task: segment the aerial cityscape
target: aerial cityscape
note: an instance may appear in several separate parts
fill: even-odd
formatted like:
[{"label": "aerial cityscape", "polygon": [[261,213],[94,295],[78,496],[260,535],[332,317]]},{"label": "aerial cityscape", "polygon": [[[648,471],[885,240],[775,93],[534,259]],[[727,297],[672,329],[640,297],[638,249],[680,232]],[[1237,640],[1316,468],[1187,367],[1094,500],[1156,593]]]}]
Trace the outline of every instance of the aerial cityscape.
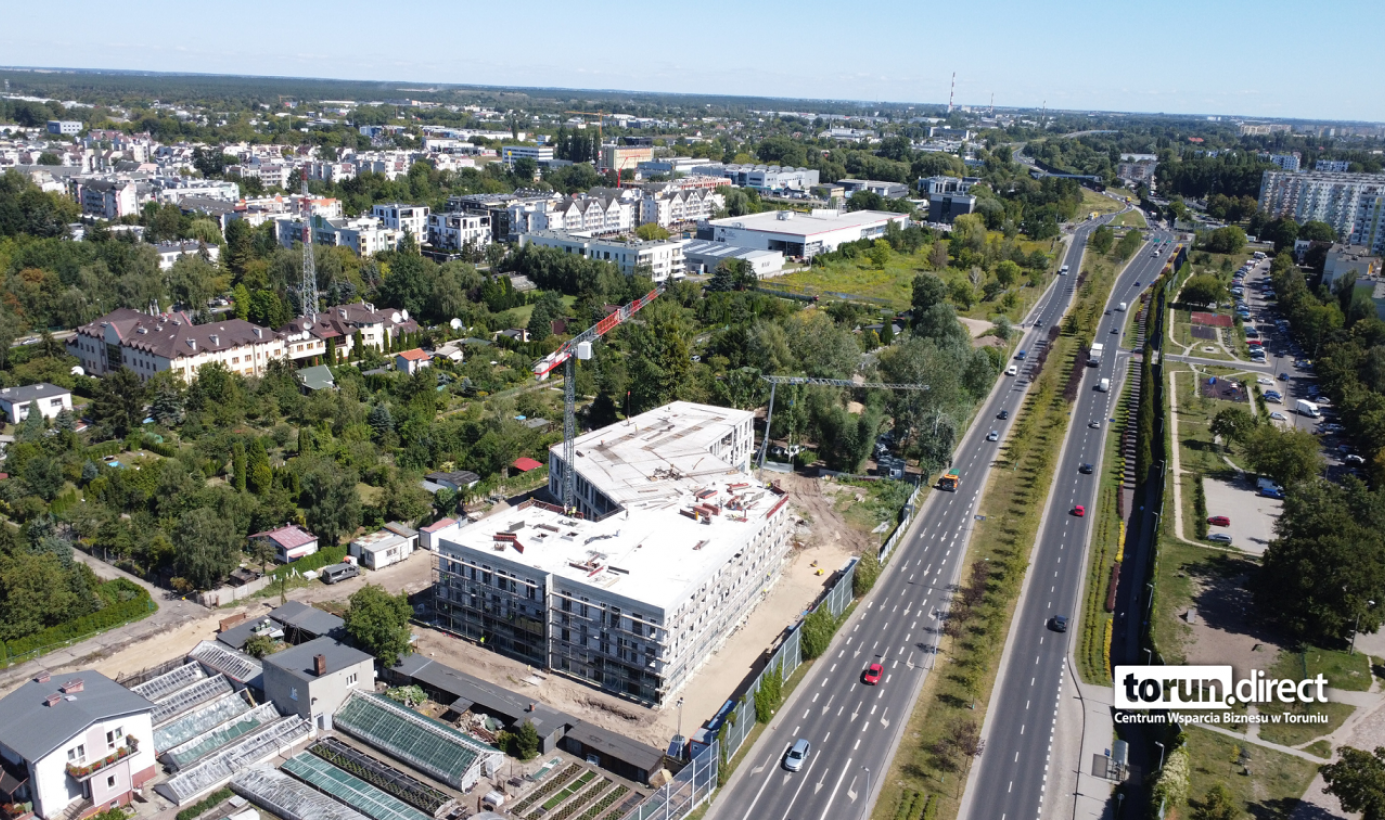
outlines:
[{"label": "aerial cityscape", "polygon": [[795,19],[713,1],[707,27],[658,11],[628,40],[630,7],[539,9],[535,18],[425,3],[402,28],[393,10],[315,8],[298,23],[270,7],[196,21],[164,3],[119,20],[79,0],[61,34],[38,6],[9,12],[0,97],[0,820],[1266,820],[1385,820],[1385,98],[1364,92],[1385,68],[1366,31],[1301,34],[1345,67],[1294,55],[1261,74],[1239,50],[1289,44],[1282,17],[1213,8],[1153,65],[1121,60],[1143,12],[1089,4],[1047,12],[1003,3],[984,42],[930,11],[892,6],[822,29],[841,10],[810,2]]}]

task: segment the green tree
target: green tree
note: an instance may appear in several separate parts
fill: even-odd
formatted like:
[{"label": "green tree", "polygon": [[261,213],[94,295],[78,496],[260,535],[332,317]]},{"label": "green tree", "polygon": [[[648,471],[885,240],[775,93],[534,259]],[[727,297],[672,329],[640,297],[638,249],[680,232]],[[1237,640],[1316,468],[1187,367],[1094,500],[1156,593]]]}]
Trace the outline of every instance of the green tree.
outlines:
[{"label": "green tree", "polygon": [[245,643],[242,648],[245,653],[255,658],[260,659],[274,653],[276,646],[275,640],[267,634],[254,634]]},{"label": "green tree", "polygon": [[1126,233],[1117,244],[1114,252],[1117,258],[1123,261],[1132,257],[1140,248],[1144,244],[1144,239],[1141,233],[1137,230],[1127,230]]},{"label": "green tree", "polygon": [[1320,771],[1327,785],[1325,791],[1337,797],[1346,811],[1362,813],[1363,820],[1385,820],[1385,747],[1376,747],[1373,753],[1345,746],[1339,749],[1340,761],[1322,767]]},{"label": "green tree", "polygon": [[1214,230],[1206,235],[1202,244],[1204,248],[1213,253],[1226,254],[1238,254],[1243,251],[1247,241],[1247,237],[1244,230],[1236,226],[1230,226]]},{"label": "green tree", "polygon": [[17,442],[24,443],[38,442],[45,434],[47,425],[36,400],[27,405],[27,413],[16,427],[14,435]]},{"label": "green tree", "polygon": [[385,442],[394,431],[395,425],[392,415],[387,405],[382,401],[378,401],[371,410],[368,418],[368,422],[372,430],[373,439],[378,443]]},{"label": "green tree", "polygon": [[995,272],[996,280],[1005,287],[1010,287],[1016,283],[1020,278],[1022,271],[1019,265],[1011,260],[1007,259],[1001,261],[996,267]]},{"label": "green tree", "polygon": [[821,606],[816,610],[810,613],[804,620],[802,628],[801,647],[801,654],[804,660],[811,660],[822,656],[827,650],[837,625],[836,621],[827,606]]},{"label": "green tree", "polygon": [[262,440],[255,438],[247,449],[247,463],[246,488],[255,495],[262,496],[269,492],[273,483],[273,475],[266,449]]},{"label": "green tree", "polygon": [[1257,472],[1267,476],[1283,486],[1307,480],[1321,473],[1325,465],[1321,450],[1321,445],[1316,436],[1305,430],[1283,429],[1271,424],[1257,425],[1242,441],[1249,466]]},{"label": "green tree", "polygon": [[304,510],[307,527],[322,539],[325,545],[336,545],[344,535],[354,531],[361,521],[361,504],[356,488],[359,479],[355,470],[344,470],[333,464],[320,463],[302,476],[302,495],[300,503]]},{"label": "green tree", "polygon": [[121,367],[99,381],[94,391],[91,413],[93,421],[110,437],[123,438],[133,431],[139,429],[144,416],[145,388],[138,375],[128,368]]},{"label": "green tree", "polygon": [[1204,796],[1200,805],[1193,811],[1193,820],[1238,820],[1242,815],[1240,808],[1225,785],[1218,783],[1208,790]]},{"label": "green tree", "polygon": [[1179,300],[1184,304],[1201,306],[1214,305],[1228,294],[1225,287],[1218,277],[1206,274],[1200,274],[1189,278],[1180,293]]},{"label": "green tree", "polygon": [[209,508],[197,508],[184,513],[179,519],[170,535],[175,551],[174,571],[198,589],[210,589],[236,567],[239,557],[240,538],[233,528],[232,522]]},{"label": "green tree", "polygon": [[245,492],[247,484],[247,468],[246,449],[243,441],[238,438],[232,443],[232,466],[234,486],[237,491]]},{"label": "green tree", "polygon": [[640,240],[650,241],[665,240],[669,238],[670,234],[666,229],[654,222],[648,222],[637,227],[635,233]]},{"label": "green tree", "polygon": [[1115,241],[1115,237],[1114,230],[1107,225],[1102,225],[1090,234],[1088,240],[1088,245],[1097,253],[1103,255],[1110,253]]},{"label": "green tree", "polygon": [[853,577],[853,594],[858,598],[862,597],[872,589],[882,571],[875,548],[867,548],[862,553]]},{"label": "green tree", "polygon": [[1242,442],[1256,429],[1256,419],[1246,410],[1239,407],[1228,407],[1219,411],[1214,417],[1209,428],[1213,435],[1222,438],[1224,442]]},{"label": "green tree", "polygon": [[528,760],[537,756],[540,749],[540,738],[536,729],[531,721],[526,719],[522,723],[514,736],[515,756],[523,760]]},{"label": "green tree", "polygon": [[411,654],[409,621],[412,616],[412,608],[405,593],[391,595],[378,585],[368,584],[351,595],[344,617],[347,632],[358,647],[374,656],[386,667],[393,667],[401,658]]},{"label": "green tree", "polygon": [[913,318],[916,326],[920,317],[935,305],[946,302],[948,294],[948,285],[940,278],[932,274],[922,273],[915,276],[912,285],[911,301]]}]

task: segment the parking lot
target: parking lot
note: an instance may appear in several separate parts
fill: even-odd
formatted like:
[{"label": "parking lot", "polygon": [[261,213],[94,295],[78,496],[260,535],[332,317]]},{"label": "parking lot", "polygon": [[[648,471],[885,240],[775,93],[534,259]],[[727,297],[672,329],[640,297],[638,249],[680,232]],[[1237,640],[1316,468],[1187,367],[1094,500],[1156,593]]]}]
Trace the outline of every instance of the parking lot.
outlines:
[{"label": "parking lot", "polygon": [[1209,526],[1209,533],[1224,533],[1231,536],[1234,548],[1253,555],[1262,555],[1275,535],[1273,528],[1282,511],[1283,501],[1257,495],[1250,474],[1243,474],[1234,482],[1211,478],[1203,478],[1203,486],[1207,501],[1207,512],[1209,516],[1226,515],[1231,521],[1230,527]]}]

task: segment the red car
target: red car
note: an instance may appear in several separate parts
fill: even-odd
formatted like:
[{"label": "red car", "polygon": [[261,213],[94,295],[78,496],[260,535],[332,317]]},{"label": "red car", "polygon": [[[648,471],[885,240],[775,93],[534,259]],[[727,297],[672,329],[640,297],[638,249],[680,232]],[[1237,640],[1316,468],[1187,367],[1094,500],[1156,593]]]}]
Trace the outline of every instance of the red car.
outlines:
[{"label": "red car", "polygon": [[1082,505],[1077,505],[1072,509],[1072,514],[1078,517],[1085,517],[1085,507]]},{"label": "red car", "polygon": [[1208,525],[1228,527],[1230,523],[1229,517],[1220,515],[1216,516],[1212,516],[1208,518]]},{"label": "red car", "polygon": [[868,685],[878,685],[881,679],[883,672],[883,668],[881,664],[877,663],[873,663],[868,667],[863,676],[864,683]]}]

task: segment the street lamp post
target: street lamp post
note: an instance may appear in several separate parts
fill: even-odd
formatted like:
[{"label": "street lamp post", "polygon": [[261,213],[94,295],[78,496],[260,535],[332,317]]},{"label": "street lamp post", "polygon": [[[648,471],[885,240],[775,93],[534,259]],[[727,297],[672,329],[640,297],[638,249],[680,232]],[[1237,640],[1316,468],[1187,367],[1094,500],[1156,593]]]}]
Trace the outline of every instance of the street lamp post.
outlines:
[{"label": "street lamp post", "polygon": [[1155,743],[1160,749],[1160,755],[1159,760],[1158,771],[1161,771],[1164,760],[1165,747],[1162,742],[1155,741]]},{"label": "street lamp post", "polygon": [[679,711],[678,716],[678,734],[680,746],[679,755],[679,760],[683,759],[684,750],[687,744],[682,735],[682,723],[684,699],[685,698],[681,697],[677,700],[676,705]]},{"label": "street lamp post", "polygon": [[862,766],[866,774],[866,786],[864,794],[863,809],[863,817],[869,810],[869,802],[871,791],[871,770],[867,767]]}]

